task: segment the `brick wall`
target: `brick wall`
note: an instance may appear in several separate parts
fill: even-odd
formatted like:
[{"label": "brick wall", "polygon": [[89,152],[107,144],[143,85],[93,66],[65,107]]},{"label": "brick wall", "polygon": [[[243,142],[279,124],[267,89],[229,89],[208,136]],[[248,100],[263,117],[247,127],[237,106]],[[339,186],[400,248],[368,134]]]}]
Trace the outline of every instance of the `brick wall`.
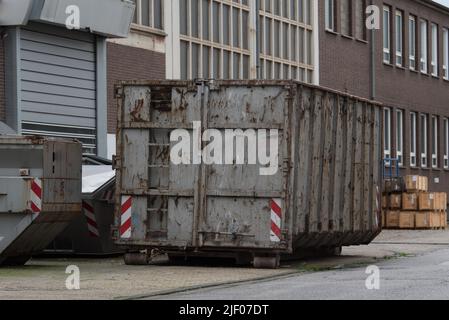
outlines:
[{"label": "brick wall", "polygon": [[107,51],[108,93],[108,133],[116,133],[117,109],[116,99],[114,97],[114,85],[117,81],[128,80],[152,80],[165,79],[165,55],[163,54],[148,50],[110,43],[108,43]]},{"label": "brick wall", "polygon": [[4,121],[5,119],[5,74],[4,53],[4,41],[0,39],[0,121]]},{"label": "brick wall", "polygon": [[[375,70],[376,94],[375,99],[393,110],[399,109],[404,110],[404,167],[403,174],[422,174],[430,177],[430,187],[435,191],[443,190],[449,192],[449,170],[442,170],[444,141],[443,128],[443,117],[449,117],[449,81],[443,80],[442,75],[442,63],[443,47],[439,45],[439,77],[437,78],[409,70],[408,58],[408,21],[409,13],[418,17],[417,22],[421,18],[426,19],[429,23],[428,31],[430,40],[430,22],[437,23],[440,29],[440,45],[442,41],[441,27],[449,27],[449,12],[431,5],[429,0],[374,0],[374,4],[382,10],[383,4],[391,6],[392,19],[397,8],[403,12],[404,24],[404,64],[403,68],[383,63],[383,39],[382,30],[375,30]],[[336,0],[336,33],[325,31],[325,16],[324,1],[320,1],[319,14],[320,62],[320,84],[324,86],[347,92],[356,95],[369,98],[371,82],[370,77],[370,32],[367,33],[367,41],[362,41],[340,35],[340,0]],[[439,116],[439,169],[426,169],[410,167],[410,113],[412,112],[429,114],[428,139],[428,162],[431,167],[431,138],[433,134],[430,124],[431,115]],[[396,112],[393,112],[392,123],[392,156],[396,155]],[[395,25],[392,21],[392,58],[396,50],[394,36]],[[420,154],[419,135],[418,136],[417,154]],[[439,178],[440,183],[434,183],[434,178]],[[430,66],[430,43],[428,60]],[[420,122],[418,121],[418,135],[420,130]],[[355,30],[355,22],[353,18],[353,30]],[[419,53],[415,59],[420,60]],[[419,49],[419,39],[417,45]]]}]

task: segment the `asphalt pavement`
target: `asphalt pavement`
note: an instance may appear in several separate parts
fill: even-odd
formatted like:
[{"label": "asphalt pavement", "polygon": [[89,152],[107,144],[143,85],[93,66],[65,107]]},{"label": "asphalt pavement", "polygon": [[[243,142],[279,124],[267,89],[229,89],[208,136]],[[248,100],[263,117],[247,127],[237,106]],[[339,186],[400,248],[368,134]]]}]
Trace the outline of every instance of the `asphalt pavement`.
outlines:
[{"label": "asphalt pavement", "polygon": [[278,299],[287,300],[347,300],[351,299],[362,300],[397,300],[412,299],[425,300],[430,299],[449,300],[449,247],[415,257],[405,257],[384,261],[375,265],[346,269],[332,270],[323,272],[299,274],[275,280],[263,281],[238,285],[223,286],[206,289],[174,294],[165,296],[153,297],[153,299],[166,299],[173,300],[184,299],[188,300],[192,299],[197,300],[209,299],[216,300],[274,300]]}]

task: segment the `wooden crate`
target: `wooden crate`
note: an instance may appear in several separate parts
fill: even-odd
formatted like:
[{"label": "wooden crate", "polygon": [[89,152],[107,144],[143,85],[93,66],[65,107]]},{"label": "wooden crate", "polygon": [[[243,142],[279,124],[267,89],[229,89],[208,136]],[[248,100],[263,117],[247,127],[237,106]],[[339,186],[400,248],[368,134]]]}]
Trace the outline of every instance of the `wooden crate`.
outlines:
[{"label": "wooden crate", "polygon": [[447,210],[447,193],[443,193],[439,192],[441,193],[435,193],[435,210]]},{"label": "wooden crate", "polygon": [[402,229],[414,229],[415,227],[415,218],[416,212],[405,211],[401,211],[399,215],[399,228]]},{"label": "wooden crate", "polygon": [[417,212],[415,215],[415,228],[418,229],[427,229],[431,228],[431,212]]},{"label": "wooden crate", "polygon": [[440,220],[441,218],[440,222],[441,228],[447,228],[448,224],[448,220],[447,211],[444,211],[440,212]]},{"label": "wooden crate", "polygon": [[402,196],[402,210],[407,211],[417,211],[418,209],[418,194],[416,193],[403,193]]},{"label": "wooden crate", "polygon": [[433,228],[440,228],[442,227],[441,220],[441,212],[431,212],[430,215],[431,216],[430,223],[430,227]]},{"label": "wooden crate", "polygon": [[391,178],[393,179],[384,180],[384,188],[383,190],[388,193],[395,192],[403,192],[402,181],[400,178]]},{"label": "wooden crate", "polygon": [[428,177],[415,175],[409,175],[404,177],[405,187],[406,191],[409,192],[422,191],[427,192],[428,190]]},{"label": "wooden crate", "polygon": [[422,211],[430,211],[435,210],[435,193],[429,192],[423,192],[419,194],[419,201],[418,199],[419,206],[419,210]]},{"label": "wooden crate", "polygon": [[402,205],[402,194],[391,194],[389,198],[389,209],[401,209]]},{"label": "wooden crate", "polygon": [[386,214],[386,227],[389,228],[399,228],[400,212],[401,211],[387,211]]}]

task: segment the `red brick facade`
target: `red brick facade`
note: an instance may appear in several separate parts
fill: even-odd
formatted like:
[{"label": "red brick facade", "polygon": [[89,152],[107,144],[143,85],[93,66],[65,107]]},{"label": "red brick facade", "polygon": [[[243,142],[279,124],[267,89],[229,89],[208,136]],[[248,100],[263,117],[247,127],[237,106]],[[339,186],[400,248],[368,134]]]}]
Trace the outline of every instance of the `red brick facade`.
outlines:
[{"label": "red brick facade", "polygon": [[[391,51],[393,59],[396,51],[395,44],[395,23],[394,18],[396,10],[400,10],[403,14],[404,60],[403,67],[383,63],[383,29],[374,31],[375,99],[392,109],[392,156],[396,155],[396,110],[404,110],[403,152],[404,156],[404,166],[403,173],[422,174],[430,177],[430,187],[434,190],[440,190],[449,191],[449,170],[443,169],[443,153],[444,147],[443,118],[449,118],[449,81],[443,79],[442,66],[443,62],[442,31],[443,27],[449,28],[449,10],[431,4],[431,0],[372,0],[381,10],[381,22],[383,5],[388,5],[392,16],[391,27]],[[340,0],[336,0],[336,33],[325,30],[325,14],[324,1],[320,1],[319,15],[320,59],[320,84],[325,86],[367,98],[371,98],[371,31],[367,32],[366,41],[340,35]],[[431,39],[430,23],[437,23],[439,28],[439,78],[409,70],[409,51],[408,36],[409,32],[408,19],[409,15],[417,16],[417,24],[422,18],[428,21],[428,39]],[[410,112],[428,114],[428,169],[410,167]],[[431,129],[430,122],[432,116],[439,116],[438,157],[438,168],[431,168],[432,140],[433,133]],[[421,153],[420,139],[417,135],[417,155]],[[416,61],[419,61],[419,30],[418,28],[417,51]],[[430,40],[428,50],[428,63],[430,66]],[[352,23],[354,35],[355,25],[354,12]],[[420,132],[421,124],[419,120],[417,133]],[[418,155],[417,167],[421,166]],[[439,178],[439,183],[435,183],[434,178]]]},{"label": "red brick facade", "polygon": [[123,80],[152,80],[165,79],[165,55],[157,52],[112,43],[108,43],[107,51],[108,105],[108,133],[116,133],[117,109],[116,100],[114,97],[114,84]]},{"label": "red brick facade", "polygon": [[4,44],[3,40],[0,39],[0,121],[4,121],[5,119],[5,72],[4,53]]}]

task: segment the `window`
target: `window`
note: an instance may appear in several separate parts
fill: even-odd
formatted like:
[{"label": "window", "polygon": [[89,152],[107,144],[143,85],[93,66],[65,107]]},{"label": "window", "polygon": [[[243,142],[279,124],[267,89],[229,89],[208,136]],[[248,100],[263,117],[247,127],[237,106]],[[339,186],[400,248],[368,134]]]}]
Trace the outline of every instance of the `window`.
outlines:
[{"label": "window", "polygon": [[403,117],[404,112],[401,110],[397,110],[396,115],[397,120],[396,131],[396,158],[397,156],[399,166],[403,166],[404,162],[403,161],[403,130],[404,126]]},{"label": "window", "polygon": [[402,66],[403,64],[403,15],[401,11],[396,11],[396,17],[395,21],[396,29],[396,65],[398,66]]},{"label": "window", "polygon": [[438,117],[434,116],[432,116],[432,142],[432,167],[434,168],[438,168]]},{"label": "window", "polygon": [[412,112],[411,114],[410,112],[410,118],[411,122],[410,123],[410,132],[411,134],[410,139],[410,166],[412,167],[416,167],[417,165],[417,117],[416,113]]},{"label": "window", "polygon": [[449,169],[449,119],[445,118],[444,121],[444,169]]},{"label": "window", "polygon": [[420,140],[421,156],[421,165],[423,168],[427,168],[428,163],[427,154],[427,149],[428,151],[427,144],[427,136],[428,120],[427,115],[423,114],[421,114],[421,132],[420,136],[421,142]]},{"label": "window", "polygon": [[389,159],[387,158],[391,158],[391,109],[389,108],[384,108],[384,114],[383,118],[384,126],[384,158]]},{"label": "window", "polygon": [[250,75],[250,64],[249,37],[248,33],[250,10],[247,0],[230,1],[192,0],[183,0],[178,2],[180,7],[180,29],[181,49],[180,62],[182,79],[208,78],[231,79],[248,79]]},{"label": "window", "polygon": [[326,25],[326,29],[331,31],[335,31],[335,0],[325,0],[325,7]]},{"label": "window", "polygon": [[[310,83],[313,82],[313,71],[314,67],[313,46],[314,42],[313,35],[312,18],[311,14],[312,10],[312,0],[278,1],[270,0],[260,1],[259,23],[260,59],[259,63],[260,67],[260,75],[262,79],[293,79]],[[333,8],[334,1],[330,4],[326,3]]]},{"label": "window", "polygon": [[348,36],[352,36],[352,1],[350,0],[340,0],[341,6],[341,33],[344,35]]},{"label": "window", "polygon": [[438,76],[439,73],[438,70],[438,27],[436,24],[432,23],[431,27],[432,39],[432,46],[431,44],[432,51],[431,70],[431,74],[434,76]]},{"label": "window", "polygon": [[365,15],[366,8],[366,4],[365,0],[357,0],[359,1],[355,1],[355,37],[358,39],[362,40],[366,40],[366,28],[365,24],[366,14]]},{"label": "window", "polygon": [[136,24],[151,28],[163,30],[163,0],[132,0],[136,5],[135,14],[133,22]]},{"label": "window", "polygon": [[420,69],[422,73],[427,73],[428,71],[427,61],[428,57],[427,42],[427,21],[423,20],[421,20],[420,25],[420,30],[421,38],[420,49],[421,47],[420,53],[421,57],[420,62]]},{"label": "window", "polygon": [[390,9],[388,6],[384,6],[383,11],[383,61],[386,63],[391,63],[391,20]]},{"label": "window", "polygon": [[443,30],[443,77],[447,80],[449,80],[449,29],[445,28]]},{"label": "window", "polygon": [[409,66],[411,70],[416,70],[416,19],[414,16],[410,16],[409,19]]}]

